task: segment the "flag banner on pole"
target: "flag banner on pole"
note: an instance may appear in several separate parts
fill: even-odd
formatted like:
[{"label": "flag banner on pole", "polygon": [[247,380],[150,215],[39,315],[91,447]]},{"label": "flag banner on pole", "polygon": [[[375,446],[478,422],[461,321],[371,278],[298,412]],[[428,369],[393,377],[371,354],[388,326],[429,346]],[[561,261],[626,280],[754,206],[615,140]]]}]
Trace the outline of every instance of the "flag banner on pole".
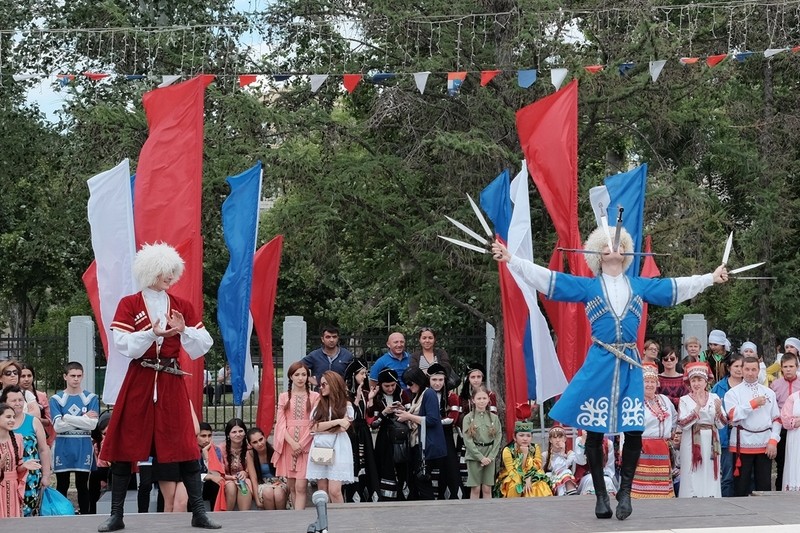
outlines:
[{"label": "flag banner on pole", "polygon": [[[640,353],[644,353],[644,343],[647,329],[648,305],[645,301],[642,307],[642,316],[637,336],[637,345]],[[654,257],[650,255],[645,257],[640,277],[651,278],[659,277],[661,274]],[[652,251],[652,245],[651,236],[647,235],[644,242],[644,252],[649,253]]]},{"label": "flag banner on pole", "polygon": [[[201,214],[204,104],[205,89],[214,77],[210,75],[203,75],[181,83],[146,93],[142,99],[149,126],[149,134],[140,153],[134,189],[134,216],[137,248],[146,243],[166,242],[176,248],[185,262],[184,275],[171,289],[170,293],[189,301],[199,317],[203,314],[202,276],[203,272],[203,244],[201,234]],[[199,417],[203,399],[204,366],[202,357],[194,361],[181,349],[180,367],[192,375],[186,378],[189,396]]]},{"label": "flag banner on pole", "polygon": [[262,364],[261,382],[259,389],[258,410],[257,419],[258,427],[265,428],[270,428],[274,425],[276,404],[275,370],[273,358],[272,329],[279,271],[283,240],[283,236],[278,235],[256,252],[254,260],[251,302],[250,307],[254,325],[258,338]]},{"label": "flag banner on pole", "polygon": [[[623,215],[623,226],[632,237],[634,248],[633,252],[641,252],[644,217],[644,207],[648,167],[646,163],[625,173],[621,173],[606,177],[604,182],[609,194],[610,202],[607,209],[609,225],[614,225],[618,215],[618,206],[622,206],[624,210]],[[625,273],[629,276],[637,276],[640,270],[641,256],[633,256],[633,261]]]},{"label": "flag banner on pole", "polygon": [[245,378],[245,370],[249,368],[252,375],[252,362],[250,356],[250,299],[253,274],[253,265],[258,225],[258,214],[261,186],[261,171],[262,165],[260,161],[251,168],[236,176],[228,177],[227,182],[232,190],[222,205],[222,227],[225,243],[230,255],[230,261],[219,285],[217,318],[223,342],[227,360],[230,366],[234,405],[242,405],[243,394],[252,391],[253,381],[249,383],[249,391]]},{"label": "flag banner on pole", "polygon": [[[115,404],[118,393],[124,379],[130,360],[119,352],[113,342],[109,342],[108,328],[112,321],[119,301],[125,296],[137,292],[132,273],[132,266],[136,250],[129,161],[126,159],[112,169],[101,173],[89,179],[87,183],[90,193],[87,209],[95,260],[90,268],[94,275],[94,287],[88,281],[87,286],[107,359],[106,370],[102,399],[108,405]],[[90,272],[85,280],[93,280]]]}]

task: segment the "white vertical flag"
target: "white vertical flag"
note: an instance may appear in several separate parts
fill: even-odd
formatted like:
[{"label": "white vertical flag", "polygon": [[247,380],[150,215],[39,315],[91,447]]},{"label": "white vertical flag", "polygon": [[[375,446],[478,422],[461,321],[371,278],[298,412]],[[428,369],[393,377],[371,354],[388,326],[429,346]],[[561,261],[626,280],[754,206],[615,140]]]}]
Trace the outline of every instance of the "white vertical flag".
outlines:
[{"label": "white vertical flag", "polygon": [[649,71],[652,81],[656,82],[662,71],[666,63],[666,60],[658,60],[654,61],[649,61]]},{"label": "white vertical flag", "polygon": [[[541,404],[546,400],[562,393],[566,389],[567,381],[559,362],[550,332],[545,319],[539,307],[536,291],[510,270],[526,301],[529,311],[529,320],[531,331],[532,350],[536,377],[536,401]],[[510,195],[513,205],[512,215],[508,233],[508,249],[514,255],[533,262],[533,250],[528,186],[529,180],[526,163],[523,159],[522,169],[510,184]]]},{"label": "white vertical flag", "polygon": [[134,293],[137,289],[132,274],[133,259],[136,251],[129,162],[126,158],[116,167],[90,178],[87,182],[90,192],[88,204],[88,217],[91,229],[91,239],[95,257],[101,316],[97,317],[100,327],[104,327],[109,336],[106,373],[102,398],[106,404],[114,404],[131,360],[121,354],[114,346],[112,335],[109,329],[121,297]]},{"label": "white vertical flag", "polygon": [[568,69],[564,68],[556,68],[551,70],[551,82],[557,91],[560,88],[568,73]]}]

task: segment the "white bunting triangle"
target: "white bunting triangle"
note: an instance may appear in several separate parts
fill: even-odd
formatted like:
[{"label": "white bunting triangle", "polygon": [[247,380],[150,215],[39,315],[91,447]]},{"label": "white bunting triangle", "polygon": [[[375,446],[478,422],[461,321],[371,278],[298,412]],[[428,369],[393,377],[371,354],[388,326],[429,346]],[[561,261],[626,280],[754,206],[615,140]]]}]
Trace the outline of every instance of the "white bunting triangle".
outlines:
[{"label": "white bunting triangle", "polygon": [[780,53],[788,50],[788,48],[770,48],[765,50],[763,54],[765,58],[769,58],[776,55]]},{"label": "white bunting triangle", "polygon": [[164,88],[169,86],[173,84],[180,79],[181,75],[162,75],[162,82],[158,86],[158,88]]},{"label": "white bunting triangle", "polygon": [[566,77],[568,73],[568,69],[564,68],[556,68],[551,70],[551,82],[557,91],[562,84]]},{"label": "white bunting triangle", "polygon": [[426,86],[430,71],[426,71],[422,72],[418,72],[414,73],[414,77],[416,86],[420,93],[420,94],[424,94]]},{"label": "white bunting triangle", "polygon": [[662,71],[666,63],[666,60],[658,60],[654,61],[649,61],[649,70],[650,76],[653,82],[656,82]]},{"label": "white bunting triangle", "polygon": [[15,82],[23,81],[35,78],[37,76],[33,74],[14,74],[12,77]]},{"label": "white bunting triangle", "polygon": [[311,89],[312,92],[315,93],[317,92],[328,77],[328,75],[310,75]]}]

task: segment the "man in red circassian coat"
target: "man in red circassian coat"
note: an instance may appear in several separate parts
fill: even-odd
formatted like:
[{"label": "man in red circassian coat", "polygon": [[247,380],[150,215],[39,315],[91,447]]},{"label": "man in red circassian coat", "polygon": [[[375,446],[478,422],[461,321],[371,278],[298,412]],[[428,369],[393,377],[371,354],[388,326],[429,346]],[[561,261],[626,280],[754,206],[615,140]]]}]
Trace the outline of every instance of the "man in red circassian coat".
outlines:
[{"label": "man in red circassian coat", "polygon": [[98,532],[115,531],[124,528],[123,518],[124,502],[133,463],[153,456],[161,463],[178,463],[182,480],[187,490],[193,527],[217,529],[221,526],[208,519],[203,503],[198,447],[196,443],[195,421],[184,378],[178,366],[179,351],[181,346],[193,360],[209,351],[214,342],[190,303],[166,292],[180,277],[184,269],[184,262],[175,249],[164,243],[143,246],[136,255],[133,266],[134,277],[143,290],[120,300],[112,325],[113,341],[118,350],[131,360],[118,397],[103,444],[100,458],[112,463],[112,500],[110,517],[98,527]]}]

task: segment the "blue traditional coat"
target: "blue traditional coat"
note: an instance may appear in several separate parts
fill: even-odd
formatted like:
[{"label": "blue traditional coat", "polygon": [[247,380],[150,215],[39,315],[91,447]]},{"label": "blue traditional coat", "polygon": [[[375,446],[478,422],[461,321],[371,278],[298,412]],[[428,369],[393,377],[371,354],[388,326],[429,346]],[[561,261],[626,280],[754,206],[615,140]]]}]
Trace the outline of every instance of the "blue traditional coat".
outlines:
[{"label": "blue traditional coat", "polygon": [[[643,378],[642,369],[621,359],[595,342],[590,347],[583,365],[570,382],[566,390],[550,412],[551,417],[565,425],[601,433],[611,433],[644,430]],[[677,302],[677,285],[674,279],[646,278],[622,276],[630,291],[630,297],[620,317],[610,306],[606,285],[602,276],[587,278],[552,272],[547,297],[552,300],[568,302],[583,302],[591,327],[592,337],[619,349],[636,362],[642,361],[635,345],[645,302],[660,306],[674,306]]]}]

